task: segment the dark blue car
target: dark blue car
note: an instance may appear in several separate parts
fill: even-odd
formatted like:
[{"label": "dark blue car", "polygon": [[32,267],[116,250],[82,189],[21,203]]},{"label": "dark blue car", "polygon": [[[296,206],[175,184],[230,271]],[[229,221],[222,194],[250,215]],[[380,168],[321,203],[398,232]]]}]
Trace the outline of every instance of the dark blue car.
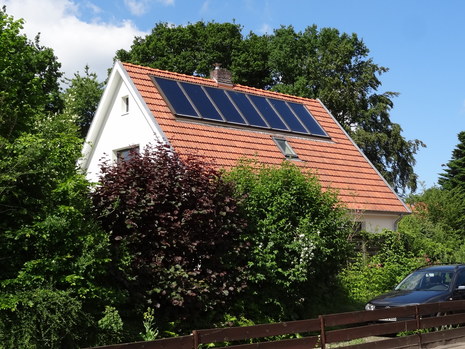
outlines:
[{"label": "dark blue car", "polygon": [[[455,265],[439,265],[421,268],[414,271],[396,286],[394,290],[379,296],[371,300],[366,304],[365,309],[368,310],[380,309],[390,307],[396,307],[453,300],[465,299],[465,265],[461,264]],[[384,319],[394,321],[397,319]]]}]

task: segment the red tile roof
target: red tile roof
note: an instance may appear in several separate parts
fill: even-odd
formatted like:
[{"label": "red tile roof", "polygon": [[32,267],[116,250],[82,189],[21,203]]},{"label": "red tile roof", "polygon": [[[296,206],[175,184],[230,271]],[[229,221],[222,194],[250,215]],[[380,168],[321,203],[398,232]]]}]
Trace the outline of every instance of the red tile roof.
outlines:
[{"label": "red tile roof", "polygon": [[[338,191],[340,199],[351,209],[366,211],[385,211],[395,213],[405,213],[409,211],[397,196],[329,114],[320,101],[261,90],[239,85],[230,87],[236,91],[255,94],[304,104],[327,133],[331,139],[320,139],[290,134],[284,134],[285,138],[297,154],[301,161],[294,161],[295,164],[303,168],[310,169],[318,176],[323,187],[330,187]],[[173,147],[180,154],[196,153],[212,160],[214,165],[218,167],[229,168],[237,164],[238,160],[247,157],[253,157],[265,164],[280,164],[285,158],[274,142],[272,131],[241,128],[212,124],[202,123],[175,117],[152,81],[150,75],[215,87],[219,86],[214,80],[180,74],[124,63],[123,65],[145,102]]]}]

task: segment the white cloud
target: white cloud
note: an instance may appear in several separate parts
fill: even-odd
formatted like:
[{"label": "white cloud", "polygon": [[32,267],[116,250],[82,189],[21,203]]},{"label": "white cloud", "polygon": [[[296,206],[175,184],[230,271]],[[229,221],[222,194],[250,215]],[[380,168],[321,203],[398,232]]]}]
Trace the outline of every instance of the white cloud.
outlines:
[{"label": "white cloud", "polygon": [[147,1],[128,0],[124,0],[125,5],[127,6],[132,14],[138,16],[142,15],[146,12],[148,7],[147,5]]},{"label": "white cloud", "polygon": [[[117,24],[111,23],[105,23],[95,19],[90,23],[79,20],[79,5],[71,0],[7,0],[3,2],[7,7],[7,13],[17,19],[21,18],[25,19],[24,33],[32,40],[38,32],[42,33],[40,41],[42,45],[53,49],[67,77],[72,77],[74,73],[78,71],[83,72],[84,66],[88,64],[91,71],[95,71],[101,80],[106,79],[107,71],[113,64],[112,60],[117,50],[124,48],[128,49],[131,45],[135,36],[143,36],[147,34],[138,30],[131,21],[123,21]],[[100,13],[99,7],[91,6],[93,14]],[[86,6],[93,5],[88,2]]]}]

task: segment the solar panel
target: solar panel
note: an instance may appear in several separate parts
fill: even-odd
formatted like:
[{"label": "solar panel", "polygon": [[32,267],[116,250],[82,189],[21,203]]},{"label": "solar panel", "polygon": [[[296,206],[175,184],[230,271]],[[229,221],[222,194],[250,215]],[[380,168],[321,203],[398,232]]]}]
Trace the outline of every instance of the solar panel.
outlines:
[{"label": "solar panel", "polygon": [[276,129],[288,131],[289,130],[287,127],[273,109],[269,103],[266,98],[260,96],[252,95],[248,96],[257,108],[268,124],[271,128]]},{"label": "solar panel", "polygon": [[295,133],[328,137],[326,133],[316,121],[304,105],[297,103],[224,89],[204,86],[157,77],[152,77],[176,115],[217,122],[227,123]]},{"label": "solar panel", "polygon": [[264,127],[268,128],[268,126],[261,117],[256,110],[244,93],[241,93],[233,91],[225,91],[231,98],[239,109],[242,114],[250,126]]},{"label": "solar panel", "polygon": [[291,102],[288,102],[291,108],[295,113],[303,124],[304,124],[311,134],[323,136],[328,136],[325,132],[314,119],[313,117],[304,105]]},{"label": "solar panel", "polygon": [[198,118],[199,117],[197,113],[181,89],[176,81],[162,78],[156,78],[156,82],[157,82],[162,92],[165,96],[173,108],[176,114],[186,116],[194,117]]},{"label": "solar panel", "polygon": [[222,89],[215,88],[209,87],[204,87],[210,97],[216,105],[223,115],[223,116],[227,122],[242,124],[246,125],[246,123],[236,108],[228,97]]},{"label": "solar panel", "polygon": [[273,99],[269,99],[269,101],[285,121],[290,130],[301,133],[308,133],[308,132],[288,106],[285,101]]},{"label": "solar panel", "polygon": [[224,121],[220,114],[215,108],[205,93],[200,85],[196,85],[188,83],[180,83],[180,84],[186,93],[190,100],[195,106],[199,112],[201,117],[207,119],[219,121]]}]

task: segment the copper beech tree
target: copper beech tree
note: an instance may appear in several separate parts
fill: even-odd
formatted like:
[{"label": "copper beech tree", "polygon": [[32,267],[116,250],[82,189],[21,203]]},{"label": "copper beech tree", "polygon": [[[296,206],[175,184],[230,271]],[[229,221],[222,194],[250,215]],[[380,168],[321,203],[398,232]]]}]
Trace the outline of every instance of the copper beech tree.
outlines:
[{"label": "copper beech tree", "polygon": [[193,157],[182,159],[167,146],[147,147],[141,154],[133,152],[128,160],[115,163],[107,161],[102,164],[100,184],[92,195],[96,210],[104,229],[110,231],[114,258],[118,265],[115,269],[116,279],[127,289],[134,305],[158,307],[157,316],[162,322],[180,320],[185,324],[193,324],[189,320],[195,320],[196,326],[207,320],[205,313],[212,316],[228,305],[234,296],[244,288],[245,247],[240,240],[240,233],[244,224],[238,213],[236,199],[232,198],[233,187],[222,180],[217,171],[205,165],[199,158]]}]

